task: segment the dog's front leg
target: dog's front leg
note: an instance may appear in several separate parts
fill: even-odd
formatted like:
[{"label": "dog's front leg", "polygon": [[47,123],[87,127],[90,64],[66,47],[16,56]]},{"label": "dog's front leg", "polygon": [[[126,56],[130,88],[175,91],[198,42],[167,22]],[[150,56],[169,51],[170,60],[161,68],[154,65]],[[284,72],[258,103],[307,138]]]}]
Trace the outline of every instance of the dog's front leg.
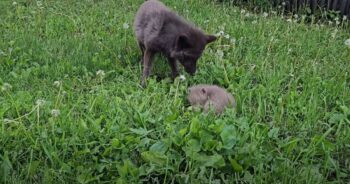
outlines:
[{"label": "dog's front leg", "polygon": [[144,53],[143,62],[143,74],[141,84],[142,87],[146,87],[146,81],[148,77],[150,74],[152,66],[152,60],[155,53],[155,52],[151,50],[146,48]]},{"label": "dog's front leg", "polygon": [[170,66],[172,71],[172,78],[175,79],[179,74],[177,64],[175,59],[169,57],[168,60]]},{"label": "dog's front leg", "polygon": [[141,54],[141,61],[140,59],[141,64],[143,64],[143,60],[145,49],[145,48],[144,44],[139,41],[138,40],[138,45],[141,51],[142,56]]}]

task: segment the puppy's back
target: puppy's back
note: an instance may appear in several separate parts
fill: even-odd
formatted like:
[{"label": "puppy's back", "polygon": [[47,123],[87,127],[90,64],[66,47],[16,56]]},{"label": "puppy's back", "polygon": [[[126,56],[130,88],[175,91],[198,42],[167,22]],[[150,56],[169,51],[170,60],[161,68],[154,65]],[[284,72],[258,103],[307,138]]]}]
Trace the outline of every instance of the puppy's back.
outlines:
[{"label": "puppy's back", "polygon": [[[234,97],[226,90],[225,89],[215,85],[205,85],[201,84],[203,85],[198,85],[190,87],[190,93],[194,93],[189,95],[189,98],[191,105],[196,104],[204,105],[204,110],[207,111],[209,110],[209,106],[212,105],[214,106],[216,112],[219,113],[223,112],[223,111],[226,107],[231,108],[235,108],[236,104]],[[203,101],[205,98],[206,102],[204,103]],[[201,91],[205,92],[206,93],[201,93]],[[203,102],[198,102],[200,100]],[[205,95],[205,97],[202,96]]]},{"label": "puppy's back", "polygon": [[212,104],[216,106],[216,112],[219,113],[223,112],[223,111],[226,107],[230,108],[234,108],[235,106],[235,101],[233,96],[225,89],[215,85],[212,85],[208,87],[208,93],[209,99],[212,103]]}]

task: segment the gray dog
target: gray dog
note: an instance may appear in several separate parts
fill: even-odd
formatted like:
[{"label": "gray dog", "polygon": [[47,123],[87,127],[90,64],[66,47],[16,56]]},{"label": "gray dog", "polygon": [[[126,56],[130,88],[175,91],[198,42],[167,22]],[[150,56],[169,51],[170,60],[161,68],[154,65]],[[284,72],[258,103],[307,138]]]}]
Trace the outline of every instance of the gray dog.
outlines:
[{"label": "gray dog", "polygon": [[160,53],[166,56],[172,71],[172,77],[174,78],[179,75],[176,61],[178,61],[183,65],[186,72],[192,75],[196,72],[196,64],[207,44],[216,40],[215,36],[206,34],[202,31],[186,21],[178,15],[170,10],[162,3],[157,0],[148,0],[142,4],[137,13],[134,22],[134,29],[138,43],[142,53],[143,73],[141,84],[145,88],[147,78],[150,74],[152,66],[152,59],[156,53]]}]

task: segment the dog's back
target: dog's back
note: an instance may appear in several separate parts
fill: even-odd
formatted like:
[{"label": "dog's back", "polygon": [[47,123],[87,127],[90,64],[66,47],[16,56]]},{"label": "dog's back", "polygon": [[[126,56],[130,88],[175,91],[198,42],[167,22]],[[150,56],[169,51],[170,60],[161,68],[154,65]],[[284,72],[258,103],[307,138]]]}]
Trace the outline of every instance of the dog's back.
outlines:
[{"label": "dog's back", "polygon": [[134,22],[134,30],[138,41],[144,44],[146,44],[159,36],[165,22],[168,21],[167,19],[172,16],[177,18],[177,15],[169,10],[165,5],[157,0],[148,0],[142,4],[137,13]]},{"label": "dog's back", "polygon": [[205,37],[204,33],[193,25],[185,20],[167,7],[161,2],[157,0],[148,0],[143,3],[137,12],[134,22],[134,30],[138,41],[146,46],[155,50],[162,50],[167,52],[168,47],[173,46],[175,40],[178,35],[182,34],[186,34],[190,32],[196,32],[198,35],[197,41],[199,42],[201,37]]}]

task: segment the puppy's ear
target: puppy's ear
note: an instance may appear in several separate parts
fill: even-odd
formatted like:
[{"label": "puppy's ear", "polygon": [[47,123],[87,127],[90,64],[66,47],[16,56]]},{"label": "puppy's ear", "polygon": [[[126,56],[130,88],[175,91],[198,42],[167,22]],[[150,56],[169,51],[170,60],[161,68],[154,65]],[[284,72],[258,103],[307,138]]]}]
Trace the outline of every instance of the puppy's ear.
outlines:
[{"label": "puppy's ear", "polygon": [[181,35],[177,37],[176,46],[177,50],[182,50],[188,48],[192,47],[191,46],[190,41],[189,43],[189,38],[185,35]]},{"label": "puppy's ear", "polygon": [[213,42],[217,39],[217,37],[213,35],[207,35],[207,44]]}]

